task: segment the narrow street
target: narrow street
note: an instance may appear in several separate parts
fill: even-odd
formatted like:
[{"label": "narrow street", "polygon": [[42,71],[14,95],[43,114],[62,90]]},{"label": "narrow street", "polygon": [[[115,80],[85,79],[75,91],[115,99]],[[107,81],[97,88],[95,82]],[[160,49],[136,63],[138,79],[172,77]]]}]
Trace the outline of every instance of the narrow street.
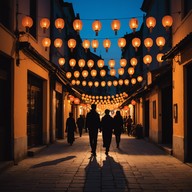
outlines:
[{"label": "narrow street", "polygon": [[82,137],[76,135],[76,139],[73,145],[71,146],[64,140],[60,140],[39,152],[33,157],[29,157],[25,159],[18,164],[7,169],[0,174],[0,192],[19,192],[42,191],[51,192],[55,191],[78,192],[84,191],[87,192],[117,192],[132,191],[136,192],[145,191],[175,191],[179,191],[192,192],[192,168],[169,155],[153,144],[141,139],[136,139],[132,137],[128,137],[126,134],[122,135],[121,145],[119,149],[116,148],[115,140],[114,136],[109,154],[110,155],[106,157],[104,148],[102,146],[102,137],[100,133],[98,139],[97,155],[95,158],[91,156],[88,139],[88,135],[84,133]]}]

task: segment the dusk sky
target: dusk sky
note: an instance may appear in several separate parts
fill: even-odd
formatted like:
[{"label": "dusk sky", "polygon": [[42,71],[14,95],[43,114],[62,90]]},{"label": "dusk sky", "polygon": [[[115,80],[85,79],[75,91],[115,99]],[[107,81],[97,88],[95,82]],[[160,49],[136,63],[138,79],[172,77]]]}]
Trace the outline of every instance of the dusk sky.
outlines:
[{"label": "dusk sky", "polygon": [[[123,37],[126,33],[130,33],[132,32],[129,27],[129,21],[132,17],[136,17],[139,21],[139,26],[141,25],[143,16],[144,13],[140,10],[143,0],[99,0],[95,1],[87,0],[67,0],[64,2],[68,2],[73,4],[75,14],[79,13],[81,19],[83,23],[83,28],[80,34],[82,40],[87,39],[91,41],[95,38],[99,41],[99,47],[94,54],[101,55],[105,62],[105,65],[108,65],[108,60],[112,59],[116,59],[116,64],[115,68],[119,68],[119,61],[121,57],[121,51],[117,44],[118,38]],[[92,22],[97,19],[102,22],[102,28],[97,37],[95,33],[92,29]],[[121,23],[121,27],[116,36],[114,32],[111,28],[111,23],[113,19],[118,19]],[[111,47],[108,51],[107,54],[103,45],[103,41],[106,37],[111,40]],[[91,51],[94,52],[92,48],[91,46]]]}]

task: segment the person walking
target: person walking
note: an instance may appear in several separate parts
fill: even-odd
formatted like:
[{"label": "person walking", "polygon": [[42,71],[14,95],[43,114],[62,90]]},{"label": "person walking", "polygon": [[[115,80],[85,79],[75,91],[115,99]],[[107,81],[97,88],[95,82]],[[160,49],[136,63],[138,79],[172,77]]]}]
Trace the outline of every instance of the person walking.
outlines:
[{"label": "person walking", "polygon": [[129,114],[127,121],[127,127],[128,135],[129,137],[131,133],[132,123],[133,121],[130,115]]},{"label": "person walking", "polygon": [[78,118],[76,123],[78,128],[80,138],[82,135],[82,131],[84,127],[84,119],[82,115],[81,114],[79,118]]},{"label": "person walking", "polygon": [[107,148],[106,149],[105,153],[107,156],[110,148],[112,137],[113,125],[114,127],[113,123],[113,119],[109,114],[110,112],[107,108],[105,111],[105,116],[102,118],[101,123],[101,128],[103,140],[103,147]]},{"label": "person walking", "polygon": [[66,126],[67,138],[67,142],[71,145],[72,145],[75,139],[74,137],[74,133],[76,130],[76,126],[75,119],[73,117],[73,113],[70,112],[69,115],[68,119],[67,117]]},{"label": "person walking", "polygon": [[100,119],[99,115],[96,110],[96,104],[92,104],[91,107],[91,111],[87,114],[86,119],[86,128],[88,129],[89,135],[89,140],[91,148],[91,152],[95,157],[96,155],[97,141],[98,135],[98,131],[100,128]]},{"label": "person walking", "polygon": [[114,132],[116,140],[116,145],[118,149],[119,147],[120,142],[121,138],[121,135],[123,131],[123,127],[124,123],[123,118],[120,113],[120,111],[117,111],[115,116],[114,117]]}]

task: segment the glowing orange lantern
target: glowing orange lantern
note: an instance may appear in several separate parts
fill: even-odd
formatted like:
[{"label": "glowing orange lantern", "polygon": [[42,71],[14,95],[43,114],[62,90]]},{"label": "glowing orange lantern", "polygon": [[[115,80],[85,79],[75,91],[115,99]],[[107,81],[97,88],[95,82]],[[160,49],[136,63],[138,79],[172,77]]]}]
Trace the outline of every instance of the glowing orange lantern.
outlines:
[{"label": "glowing orange lantern", "polygon": [[156,19],[153,17],[148,17],[146,20],[146,24],[150,31],[151,34],[153,28],[155,27],[156,23]]},{"label": "glowing orange lantern", "polygon": [[137,58],[133,57],[132,59],[131,57],[130,63],[134,68],[137,64],[138,63]]},{"label": "glowing orange lantern", "polygon": [[85,79],[87,77],[89,73],[88,72],[87,70],[83,70],[82,73],[82,75]]},{"label": "glowing orange lantern", "polygon": [[126,43],[126,39],[124,38],[119,38],[118,41],[118,45],[121,49],[125,47]]},{"label": "glowing orange lantern", "polygon": [[64,20],[61,18],[57,18],[55,21],[55,26],[59,31],[60,33],[63,28],[64,28],[65,24]]},{"label": "glowing orange lantern", "polygon": [[76,32],[77,30],[78,35],[79,33],[79,31],[82,30],[83,24],[81,20],[79,19],[75,19],[73,22],[73,27]]},{"label": "glowing orange lantern", "polygon": [[132,41],[132,45],[135,49],[135,51],[137,51],[139,46],[141,45],[141,40],[138,38],[133,38]]},{"label": "glowing orange lantern", "polygon": [[22,18],[22,24],[24,28],[25,26],[26,32],[29,32],[29,28],[31,28],[33,24],[33,21],[31,17],[27,16],[26,16]]},{"label": "glowing orange lantern", "polygon": [[67,72],[66,75],[67,78],[70,79],[72,75],[71,72]]},{"label": "glowing orange lantern", "polygon": [[129,67],[128,69],[128,73],[131,77],[133,75],[135,71],[133,67]]},{"label": "glowing orange lantern", "polygon": [[97,62],[98,67],[101,68],[104,66],[104,60],[103,59],[99,59]]},{"label": "glowing orange lantern", "polygon": [[166,32],[172,25],[173,23],[173,20],[171,16],[169,15],[167,15],[163,17],[162,20],[162,25],[166,28]]},{"label": "glowing orange lantern", "polygon": [[110,59],[108,63],[110,67],[110,68],[114,68],[115,64],[115,60],[114,59]]},{"label": "glowing orange lantern", "polygon": [[90,46],[90,41],[86,39],[85,39],[82,44],[83,48],[84,47],[86,53],[89,48]]},{"label": "glowing orange lantern", "polygon": [[111,41],[109,39],[105,39],[103,42],[103,45],[106,50],[106,52],[108,52],[108,48],[109,49],[111,45]]},{"label": "glowing orange lantern", "polygon": [[115,76],[116,74],[116,70],[114,69],[110,69],[110,74],[111,76]]},{"label": "glowing orange lantern", "polygon": [[121,67],[125,67],[127,64],[127,60],[123,58],[121,59],[120,60],[120,65]]},{"label": "glowing orange lantern", "polygon": [[134,33],[138,27],[138,19],[134,18],[132,18],[129,23],[129,27],[133,30]]},{"label": "glowing orange lantern", "polygon": [[145,55],[143,58],[143,60],[144,64],[148,65],[152,62],[152,58],[151,55]]},{"label": "glowing orange lantern", "polygon": [[45,50],[46,52],[49,46],[50,48],[51,40],[49,38],[43,38],[42,40],[42,44],[44,48],[45,46]]},{"label": "glowing orange lantern", "polygon": [[94,50],[95,53],[97,48],[98,48],[99,44],[98,40],[94,39],[93,41],[92,39],[91,45]]},{"label": "glowing orange lantern", "polygon": [[69,39],[68,42],[68,46],[70,49],[72,53],[73,51],[73,50],[76,46],[76,40],[74,39]]},{"label": "glowing orange lantern", "polygon": [[74,73],[74,77],[77,78],[80,76],[80,72],[79,71],[75,71]]},{"label": "glowing orange lantern", "polygon": [[69,65],[73,68],[76,64],[76,60],[72,58],[72,59],[69,60]]},{"label": "glowing orange lantern", "polygon": [[162,53],[158,53],[160,54],[157,54],[156,58],[159,63],[162,63],[163,62],[162,57],[164,54]]},{"label": "glowing orange lantern", "polygon": [[162,49],[165,44],[165,38],[161,36],[156,38],[156,43],[160,50],[162,50]]},{"label": "glowing orange lantern", "polygon": [[44,34],[49,27],[50,25],[50,22],[48,18],[42,18],[40,21],[40,26],[43,30]]},{"label": "glowing orange lantern", "polygon": [[97,75],[97,70],[93,69],[92,71],[91,69],[91,76],[94,77]]},{"label": "glowing orange lantern", "polygon": [[103,77],[106,75],[106,72],[103,68],[100,72],[100,76]]},{"label": "glowing orange lantern", "polygon": [[147,38],[144,40],[144,44],[148,51],[150,51],[150,49],[153,45],[153,40],[151,38]]},{"label": "glowing orange lantern", "polygon": [[58,38],[56,38],[54,42],[54,46],[57,48],[61,48],[61,47],[63,43],[62,39]]},{"label": "glowing orange lantern", "polygon": [[96,32],[96,36],[98,36],[98,32],[101,30],[102,26],[101,22],[99,20],[95,20],[92,24],[92,29]]},{"label": "glowing orange lantern", "polygon": [[121,75],[125,74],[124,73],[124,68],[119,68],[118,70],[118,74]]},{"label": "glowing orange lantern", "polygon": [[111,24],[112,31],[113,29],[115,31],[115,35],[117,35],[117,32],[120,28],[120,21],[116,19],[114,19]]},{"label": "glowing orange lantern", "polygon": [[58,61],[59,65],[62,66],[65,64],[65,58],[61,57],[63,58],[59,58]]},{"label": "glowing orange lantern", "polygon": [[85,60],[83,59],[79,59],[78,64],[80,68],[83,68],[85,65]]},{"label": "glowing orange lantern", "polygon": [[91,59],[87,61],[87,65],[90,69],[91,68],[94,66],[94,61]]},{"label": "glowing orange lantern", "polygon": [[138,82],[142,82],[143,81],[143,77],[142,76],[138,76],[137,79]]}]

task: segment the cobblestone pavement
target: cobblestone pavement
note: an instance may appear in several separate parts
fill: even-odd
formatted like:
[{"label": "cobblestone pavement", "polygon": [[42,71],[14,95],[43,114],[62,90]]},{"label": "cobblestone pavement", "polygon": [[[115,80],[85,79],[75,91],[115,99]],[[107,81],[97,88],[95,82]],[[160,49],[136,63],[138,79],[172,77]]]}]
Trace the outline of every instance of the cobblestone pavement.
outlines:
[{"label": "cobblestone pavement", "polygon": [[29,157],[25,159],[18,164],[7,169],[0,174],[0,192],[29,192],[33,191],[37,192],[62,192],[121,192],[132,191],[136,192],[147,191],[147,192],[162,191],[174,192],[179,191],[192,192],[192,168],[173,157],[164,153],[163,151],[153,144],[141,139],[136,139],[123,134],[119,150],[116,147],[114,136],[108,157],[105,154],[104,148],[102,146],[102,137],[100,133],[98,138],[97,157],[91,157],[90,148],[88,142],[88,135],[84,134],[82,137],[76,136],[76,140],[72,146],[68,145],[66,140],[60,140],[44,149],[33,157]]}]

